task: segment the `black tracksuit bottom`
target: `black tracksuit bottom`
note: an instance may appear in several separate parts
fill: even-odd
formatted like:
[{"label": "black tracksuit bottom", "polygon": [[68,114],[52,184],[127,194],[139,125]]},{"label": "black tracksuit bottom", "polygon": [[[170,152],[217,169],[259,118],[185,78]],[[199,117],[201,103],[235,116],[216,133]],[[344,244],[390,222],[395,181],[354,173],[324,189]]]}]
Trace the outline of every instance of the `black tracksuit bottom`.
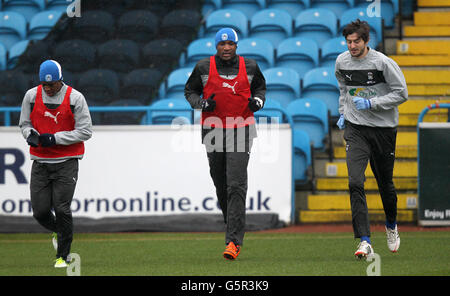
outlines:
[{"label": "black tracksuit bottom", "polygon": [[[206,147],[211,176],[216,189],[216,193],[222,212],[226,226],[225,239],[225,244],[232,242],[238,245],[242,246],[245,232],[245,228],[246,218],[245,220],[246,199],[248,184],[247,168],[250,156],[250,152],[253,142],[252,138],[249,139],[248,129],[243,134],[239,134],[235,129],[231,129],[223,133],[223,145],[212,147],[203,141]],[[216,139],[221,135],[219,131]]]},{"label": "black tracksuit bottom", "polygon": [[53,232],[57,233],[58,246],[56,258],[62,257],[65,261],[69,255],[73,236],[73,226],[72,213],[70,207],[73,197],[78,177],[78,159],[72,159],[59,163],[42,163],[34,161],[32,166],[30,186],[31,196],[31,201],[33,212],[33,217],[45,228]]},{"label": "black tracksuit bottom", "polygon": [[345,123],[344,138],[346,142],[346,160],[347,164],[353,229],[355,238],[359,238],[362,236],[370,236],[370,228],[367,204],[364,187],[365,175],[365,171],[369,161],[373,173],[376,179],[384,210],[387,222],[392,223],[396,222],[397,210],[397,196],[393,181],[393,172],[395,157],[395,150],[397,129],[384,127],[372,127],[356,125],[346,121]]}]

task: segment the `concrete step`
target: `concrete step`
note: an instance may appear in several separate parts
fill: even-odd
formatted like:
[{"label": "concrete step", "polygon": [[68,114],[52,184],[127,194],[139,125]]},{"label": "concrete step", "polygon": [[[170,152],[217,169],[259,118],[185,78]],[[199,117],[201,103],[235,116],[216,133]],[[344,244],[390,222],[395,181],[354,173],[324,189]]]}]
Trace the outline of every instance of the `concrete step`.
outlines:
[{"label": "concrete step", "polygon": [[[300,210],[298,218],[300,223],[350,223],[352,220],[352,215],[350,210]],[[412,222],[416,221],[417,210],[414,209],[410,210],[397,210],[397,222]],[[369,209],[369,220],[372,222],[384,222],[386,218],[384,210],[373,210]]]},{"label": "concrete step", "polygon": [[426,25],[422,26],[404,26],[403,29],[403,36],[406,37],[450,37],[450,26],[437,26]]},{"label": "concrete step", "polygon": [[[316,188],[320,191],[329,191],[348,190],[348,178],[342,177],[330,177],[326,178],[317,178]],[[397,190],[412,190],[417,191],[417,177],[406,177],[400,178],[395,176],[393,180],[395,186]],[[376,182],[375,178],[367,177],[364,186],[366,190],[378,190],[377,182]]]},{"label": "concrete step", "polygon": [[[350,199],[348,192],[347,194],[323,194],[313,195],[311,194],[306,197],[307,198],[306,205],[308,210],[351,210]],[[417,197],[417,193],[407,193],[403,194],[397,194],[397,209],[417,209],[418,202]],[[379,194],[366,194],[366,199],[368,208],[378,210],[382,210],[383,206],[381,198]]]},{"label": "concrete step", "polygon": [[[401,114],[399,118],[399,126],[402,127],[413,127],[417,126],[419,114]],[[442,113],[436,114],[431,114],[431,111],[428,112],[423,119],[424,122],[447,122],[448,118],[448,111],[445,109],[437,109],[440,110],[444,110],[440,112]]]},{"label": "concrete step", "polygon": [[450,40],[397,40],[396,43],[397,50],[397,54],[422,55],[434,55],[439,54],[448,55],[450,52]]},{"label": "concrete step", "polygon": [[401,67],[416,66],[450,66],[450,55],[391,55],[390,57]]},{"label": "concrete step", "polygon": [[[396,160],[394,164],[394,169],[393,173],[395,177],[417,177],[418,174],[417,163],[416,161],[402,161]],[[325,175],[328,177],[348,177],[347,165],[345,161],[335,161],[326,163],[325,168]],[[365,174],[366,177],[374,177],[373,171],[368,164]]]},{"label": "concrete step", "polygon": [[450,7],[450,0],[418,0],[417,2],[417,6],[420,8],[428,7],[433,8],[433,7],[437,8],[442,7]]},{"label": "concrete step", "polygon": [[407,85],[408,90],[408,94],[410,94],[416,96],[446,96],[450,95],[450,84],[437,84],[419,85],[409,84],[411,85]]},{"label": "concrete step", "polygon": [[[397,133],[396,146],[417,146],[417,132],[415,131],[398,131]],[[344,137],[337,138],[339,137],[333,135],[333,139],[334,143],[338,143],[340,147],[341,146],[345,146],[345,142],[343,138]]]},{"label": "concrete step", "polygon": [[414,22],[415,26],[450,26],[450,11],[417,11],[413,13]]},{"label": "concrete step", "polygon": [[[433,104],[440,103],[445,103],[446,101],[450,102],[450,97],[448,100],[426,99],[410,99],[407,101],[398,106],[398,110],[400,115],[400,119],[404,114],[420,114],[424,108],[425,108]],[[430,110],[427,114],[445,114],[449,113],[447,108],[442,108],[440,109],[434,109]]]},{"label": "concrete step", "polygon": [[[397,145],[396,148],[396,157],[397,159],[401,158],[408,159],[417,159],[417,146],[408,145],[408,146]],[[344,159],[346,158],[346,154],[345,147],[343,146],[337,146],[335,147],[334,148],[334,157],[337,159]]]}]

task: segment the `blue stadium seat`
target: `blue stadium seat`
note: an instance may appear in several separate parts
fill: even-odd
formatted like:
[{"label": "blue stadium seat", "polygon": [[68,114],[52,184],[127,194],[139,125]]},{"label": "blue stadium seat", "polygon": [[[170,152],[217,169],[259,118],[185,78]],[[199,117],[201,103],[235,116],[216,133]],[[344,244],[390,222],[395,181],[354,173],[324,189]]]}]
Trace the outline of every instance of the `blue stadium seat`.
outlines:
[{"label": "blue stadium seat", "polygon": [[106,42],[98,46],[97,51],[97,61],[100,68],[110,69],[115,71],[124,73],[132,71],[134,69],[139,67],[140,57],[140,51],[139,47],[137,43],[131,40],[123,39],[114,39]]},{"label": "blue stadium seat", "polygon": [[[381,0],[380,5],[380,16],[384,19],[384,23],[387,28],[392,28],[394,27],[394,23],[395,17],[399,12],[399,0]],[[356,7],[358,7],[364,9],[368,9],[369,5],[373,3],[374,2],[368,2],[365,0],[356,0]],[[375,13],[374,8],[373,8],[371,13]]]},{"label": "blue stadium seat", "polygon": [[257,122],[260,123],[283,123],[284,116],[282,112],[277,110],[282,110],[287,113],[285,110],[278,101],[272,99],[266,98],[264,105],[264,107],[258,111],[254,113],[254,117]]},{"label": "blue stadium seat", "polygon": [[5,11],[13,11],[22,14],[28,22],[30,21],[35,14],[45,9],[45,0],[3,0],[3,5],[2,10]]},{"label": "blue stadium seat", "polygon": [[278,101],[285,109],[290,102],[300,97],[300,78],[298,74],[295,70],[289,68],[281,67],[275,67],[263,71],[263,74],[266,80],[267,91],[266,92],[266,98]]},{"label": "blue stadium seat", "polygon": [[319,47],[325,42],[329,39],[335,37],[337,33],[337,18],[335,14],[331,10],[322,8],[312,8],[301,12],[296,18],[294,24],[294,36],[299,37],[303,37],[310,38],[316,41]]},{"label": "blue stadium seat", "polygon": [[[155,110],[151,112],[152,116],[151,121],[152,124],[158,124],[169,125],[173,123],[182,124],[192,124],[192,113],[190,104],[184,99],[165,98],[157,101],[151,104],[151,108]],[[187,111],[181,110],[173,110],[176,109],[184,109]]]},{"label": "blue stadium seat", "polygon": [[66,12],[68,7],[74,0],[46,0],[46,8],[44,9],[51,10],[55,10],[59,11]]},{"label": "blue stadium seat", "polygon": [[340,95],[338,83],[334,72],[334,68],[328,67],[320,67],[309,71],[305,75],[303,80],[302,93],[302,97],[307,98],[317,98],[322,100],[326,104],[328,109],[333,117],[339,116],[338,107],[339,109],[339,95]]},{"label": "blue stadium seat", "polygon": [[[140,125],[142,119],[145,115],[145,112],[134,111],[130,112],[122,111],[120,112],[105,112],[103,117],[102,124],[109,125]],[[139,106],[144,106],[140,101],[131,99],[120,99],[112,102],[107,106],[116,107]]]},{"label": "blue stadium seat", "polygon": [[6,48],[5,47],[1,42],[0,44],[0,71],[2,71],[6,70],[7,66],[7,53],[8,53]]},{"label": "blue stadium seat", "polygon": [[187,67],[189,68],[180,68],[175,70],[170,73],[166,80],[161,85],[159,89],[159,98],[172,98],[185,99],[184,94],[184,88],[187,80],[191,74],[193,68]]},{"label": "blue stadium seat", "polygon": [[100,10],[89,10],[82,13],[82,17],[75,17],[73,21],[72,30],[70,33],[71,38],[75,38],[85,40],[95,44],[103,43],[112,38],[115,31],[115,21],[113,15],[106,11]]},{"label": "blue stadium seat", "polygon": [[301,11],[306,9],[310,7],[310,0],[267,0],[267,8],[278,9],[282,9],[286,11],[291,15],[292,19],[295,19],[296,17]]},{"label": "blue stadium seat", "polygon": [[154,68],[158,69],[162,73],[168,73],[173,67],[177,65],[179,57],[182,55],[184,49],[183,44],[175,39],[171,38],[165,38],[161,39],[155,39],[144,45],[142,49],[141,61],[142,67]]},{"label": "blue stadium seat", "polygon": [[8,57],[7,68],[10,69],[14,69],[18,62],[19,58],[26,50],[30,41],[28,40],[22,40],[13,45],[9,51]]},{"label": "blue stadium seat", "polygon": [[188,46],[185,55],[181,55],[179,63],[181,67],[188,67],[193,68],[199,60],[216,54],[215,42],[213,38],[202,38],[192,41]]},{"label": "blue stadium seat", "polygon": [[345,38],[341,37],[337,37],[335,38],[329,39],[328,41],[324,43],[321,49],[320,66],[323,67],[335,67],[335,64],[337,56],[343,52],[347,51],[348,49]]},{"label": "blue stadium seat", "polygon": [[84,94],[89,105],[95,106],[96,105],[107,105],[117,99],[119,92],[119,80],[118,76],[114,71],[106,69],[91,69],[81,74],[78,82],[77,86]]},{"label": "blue stadium seat", "polygon": [[294,123],[294,129],[299,129],[307,132],[314,148],[320,150],[324,149],[325,140],[328,134],[328,110],[326,104],[319,99],[311,98],[303,98],[292,101],[288,106],[287,109],[288,114],[291,116]]},{"label": "blue stadium seat", "polygon": [[265,9],[260,11],[253,15],[250,22],[250,27],[249,36],[253,38],[259,38],[266,39],[272,42],[272,45],[276,48],[280,42],[287,38],[292,37],[292,28],[293,20],[290,14],[284,10],[274,9]]},{"label": "blue stadium seat", "polygon": [[311,148],[309,136],[305,131],[294,129],[293,132],[293,145],[294,149],[293,172],[293,177],[296,183],[300,183],[300,184],[308,182],[308,167],[312,165]]},{"label": "blue stadium seat", "polygon": [[305,73],[310,70],[318,66],[319,62],[319,49],[317,43],[313,39],[307,38],[297,37],[294,37],[283,40],[278,47],[276,53],[276,60],[275,65],[278,67],[286,67],[294,69],[299,75],[301,80]]},{"label": "blue stadium seat", "polygon": [[81,72],[93,67],[96,65],[96,49],[90,42],[83,40],[75,39],[73,40],[68,40],[57,43],[57,44],[54,50],[54,59],[60,62],[62,68],[74,72]]},{"label": "blue stadium seat", "polygon": [[341,16],[345,11],[354,7],[354,0],[312,0],[311,5],[312,8],[324,8],[329,9],[335,13],[337,17]]},{"label": "blue stadium seat", "polygon": [[171,11],[164,16],[161,23],[160,28],[160,36],[169,36],[176,39],[184,45],[188,44],[197,36],[197,32],[202,20],[200,12],[190,9],[177,9]]},{"label": "blue stadium seat", "polygon": [[159,83],[161,82],[162,76],[161,72],[155,69],[136,69],[124,76],[120,90],[120,97],[123,99],[132,99],[140,101],[143,104],[148,104],[151,100],[158,89]]},{"label": "blue stadium seat", "polygon": [[58,21],[63,13],[60,11],[51,10],[47,10],[38,13],[32,17],[30,23],[29,21],[29,26],[27,39],[32,40],[36,40],[44,39],[47,35],[52,29]]},{"label": "blue stadium seat", "polygon": [[371,48],[375,48],[381,42],[383,37],[382,34],[382,27],[381,18],[377,17],[369,17],[365,8],[359,8],[357,7],[344,12],[340,19],[340,25],[339,32],[341,33],[346,25],[357,19],[359,19],[363,21],[367,21],[370,27],[370,38],[369,45]]},{"label": "blue stadium seat", "polygon": [[214,11],[222,8],[222,0],[205,0],[201,9],[202,15],[203,16],[205,17]]},{"label": "blue stadium seat", "polygon": [[24,95],[28,88],[28,78],[21,71],[13,70],[7,70],[5,71],[0,71],[0,90],[1,88],[0,97],[0,104],[3,106],[20,106]]},{"label": "blue stadium seat", "polygon": [[242,39],[248,37],[248,19],[244,13],[238,10],[234,9],[221,9],[215,11],[208,16],[205,23],[204,27],[201,27],[199,31],[199,38],[215,38],[217,31],[224,27],[230,27],[236,30],[238,37]]},{"label": "blue stadium seat", "polygon": [[116,33],[118,38],[125,39],[129,39],[135,41],[135,42],[146,43],[156,37],[159,32],[159,19],[157,15],[148,10],[132,10],[124,13],[119,19],[117,25],[117,29]]},{"label": "blue stadium seat", "polygon": [[9,12],[0,12],[0,41],[6,48],[8,50],[17,42],[26,39],[27,33],[27,22],[24,16],[16,12],[11,11]]},{"label": "blue stadium seat", "polygon": [[221,0],[223,1],[222,6],[222,8],[229,9],[236,9],[243,12],[244,14],[250,18],[258,11],[265,8],[265,0]]},{"label": "blue stadium seat", "polygon": [[247,58],[253,59],[257,61],[259,67],[262,71],[268,68],[274,67],[274,48],[271,42],[267,40],[258,38],[247,38],[239,41],[237,50],[237,54]]}]

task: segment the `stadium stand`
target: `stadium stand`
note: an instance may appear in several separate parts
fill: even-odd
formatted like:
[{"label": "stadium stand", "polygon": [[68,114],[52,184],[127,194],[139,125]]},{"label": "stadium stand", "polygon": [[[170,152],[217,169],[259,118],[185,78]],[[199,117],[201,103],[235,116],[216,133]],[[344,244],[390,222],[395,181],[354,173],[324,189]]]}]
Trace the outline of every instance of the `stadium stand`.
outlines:
[{"label": "stadium stand", "polygon": [[[152,111],[152,124],[172,124],[172,122],[179,124],[192,124],[192,114],[189,103],[183,98],[179,99],[173,99],[165,98],[167,99],[162,99],[153,103],[150,107],[155,111]],[[183,111],[187,109],[189,111]],[[183,109],[181,111],[178,109]]]},{"label": "stadium stand", "polygon": [[213,38],[200,38],[202,39],[197,39],[193,41],[189,44],[185,53],[180,56],[180,60],[179,65],[182,67],[189,67],[193,68],[198,61],[202,59],[210,56],[215,54],[216,50],[215,51],[214,40]]},{"label": "stadium stand", "polygon": [[250,21],[249,37],[256,38],[266,39],[270,41],[275,48],[286,38],[292,37],[292,24],[293,20],[290,14],[283,10],[275,9],[264,9],[254,14]]},{"label": "stadium stand", "polygon": [[[84,93],[90,106],[150,106],[167,110],[155,112],[154,124],[170,123],[175,115],[169,105],[190,109],[183,97],[184,84],[196,61],[215,52],[213,45],[203,52],[189,47],[202,38],[211,38],[220,26],[231,26],[238,31],[240,39],[237,53],[257,60],[266,77],[268,88],[265,108],[255,114],[258,120],[268,116],[283,122],[283,111],[294,119],[302,112],[296,103],[311,100],[324,102],[332,116],[337,116],[337,100],[339,93],[334,80],[334,62],[337,55],[347,49],[341,35],[342,29],[347,23],[357,18],[367,20],[373,28],[370,44],[371,48],[384,48],[385,30],[392,28],[388,33],[397,32],[400,6],[404,16],[413,18],[413,25],[405,25],[403,34],[405,38],[441,37],[448,38],[450,34],[448,12],[432,10],[434,1],[417,0],[418,11],[413,12],[412,1],[381,0],[381,17],[368,17],[368,2],[364,0],[213,0],[199,1],[111,0],[81,1],[81,18],[67,16],[66,12],[69,4],[66,0],[0,1],[0,85],[2,89],[0,105],[19,106],[26,89],[39,84],[36,73],[41,62],[51,58],[59,61],[63,68],[65,81]],[[332,149],[334,160],[323,161],[329,156],[320,149],[311,149],[311,142],[317,143],[310,127],[302,134],[300,129],[295,129],[294,141],[295,155],[294,175],[297,186],[313,181],[307,166],[316,167],[317,183],[312,187],[320,192],[308,195],[305,202],[309,208],[301,209],[298,216],[300,222],[313,222],[346,221],[349,212],[342,204],[346,182],[345,166],[341,163],[345,157],[345,146],[340,142],[333,119],[327,119],[328,123],[321,126],[337,134],[333,148],[326,145],[321,149]],[[438,97],[448,95],[450,82],[447,68],[450,64],[448,52],[449,44],[446,40],[427,39],[419,40],[405,39],[397,42],[396,54],[390,56],[403,68],[412,99],[399,108],[401,127],[414,127],[420,110],[431,103],[443,100]],[[270,13],[256,23],[257,15],[280,10],[290,15],[284,21],[291,19],[292,36],[285,30],[277,45],[257,49],[260,45],[271,41],[266,29],[274,27]],[[136,124],[148,122],[142,112],[92,112],[94,124]],[[395,181],[400,191],[399,202],[406,202],[405,190],[414,195],[418,186],[414,180],[415,164],[399,165],[398,177]],[[396,155],[403,160],[414,160],[417,155],[417,133],[399,131]],[[435,110],[425,116],[429,121],[448,121],[448,112]],[[199,113],[186,112],[181,114],[185,123],[199,123]],[[131,50],[110,46],[122,40],[136,42],[137,46],[130,46]],[[399,205],[401,219],[409,222],[411,209]],[[373,177],[368,176],[367,187],[369,191],[376,188]],[[14,53],[18,42],[28,45],[22,55],[20,50]],[[18,123],[18,113],[12,113],[12,124]],[[371,191],[368,195],[368,200],[380,198]],[[178,79],[174,79],[177,70],[185,72]],[[338,210],[336,214],[329,209],[337,204]],[[4,114],[0,112],[0,124],[3,125]],[[17,82],[10,83],[12,75]],[[412,67],[428,67],[418,70]],[[381,209],[377,203],[375,212]],[[288,20],[283,26],[288,29]]]}]

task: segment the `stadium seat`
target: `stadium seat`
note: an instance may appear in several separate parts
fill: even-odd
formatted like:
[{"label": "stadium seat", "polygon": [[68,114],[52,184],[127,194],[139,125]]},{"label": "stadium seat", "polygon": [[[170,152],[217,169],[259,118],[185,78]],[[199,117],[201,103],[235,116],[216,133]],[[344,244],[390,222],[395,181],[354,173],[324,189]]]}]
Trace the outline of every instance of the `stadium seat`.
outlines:
[{"label": "stadium seat", "polygon": [[[384,23],[387,28],[392,28],[394,27],[394,23],[395,17],[399,12],[399,0],[381,0],[380,5],[380,16],[384,19]],[[365,0],[356,0],[355,6],[364,9],[368,9],[369,5],[373,3],[369,3]],[[375,13],[374,8],[372,8],[372,13]]]},{"label": "stadium seat", "polygon": [[308,167],[312,165],[311,146],[309,136],[305,131],[294,129],[293,132],[293,146],[294,150],[293,171],[293,177],[295,182],[300,184],[308,182]]},{"label": "stadium seat", "polygon": [[319,49],[317,43],[313,39],[307,38],[297,37],[294,37],[283,40],[277,48],[276,55],[275,65],[278,67],[286,67],[294,69],[299,75],[300,79],[302,79],[305,73],[310,70],[318,66],[319,62]]},{"label": "stadium seat", "polygon": [[210,56],[215,55],[216,51],[214,39],[210,38],[200,38],[202,39],[197,39],[191,42],[188,46],[185,55],[181,55],[179,62],[180,67],[188,67],[193,68],[198,61],[202,59]]},{"label": "stadium seat", "polygon": [[83,12],[82,17],[75,17],[73,21],[72,29],[70,32],[70,38],[75,38],[85,40],[95,44],[102,43],[112,38],[114,33],[115,28],[115,24],[114,17],[109,13],[105,11],[99,10],[87,10],[89,11]]},{"label": "stadium seat", "polygon": [[201,10],[203,18],[207,16],[214,11],[222,8],[222,0],[205,0],[203,3]]},{"label": "stadium seat", "polygon": [[123,39],[129,39],[141,43],[147,43],[156,37],[158,33],[159,29],[159,18],[153,13],[147,10],[133,10],[124,13],[119,19],[117,25],[117,37]]},{"label": "stadium seat", "polygon": [[345,11],[354,7],[354,1],[356,0],[312,0],[311,3],[311,7],[314,8],[324,8],[328,9],[332,11],[336,14],[337,17],[341,16]]},{"label": "stadium seat", "polygon": [[0,41],[6,48],[8,50],[17,42],[26,39],[27,33],[27,22],[24,16],[16,12],[11,11],[9,12],[0,12]]},{"label": "stadium seat", "polygon": [[45,9],[48,10],[55,10],[59,11],[66,12],[68,7],[74,0],[46,0],[46,5]]},{"label": "stadium seat", "polygon": [[302,130],[308,133],[311,142],[314,148],[320,150],[324,150],[325,140],[328,134],[328,110],[326,104],[319,99],[311,98],[302,98],[293,101],[288,105],[287,110],[288,113],[292,118],[294,125],[294,129]]},{"label": "stadium seat", "polygon": [[14,44],[9,51],[8,57],[7,68],[10,69],[14,69],[16,66],[20,57],[26,50],[28,46],[30,41],[28,40],[23,40]]},{"label": "stadium seat", "polygon": [[7,70],[5,71],[0,71],[0,90],[1,88],[0,97],[0,101],[3,106],[20,106],[22,102],[23,97],[28,88],[28,79],[26,75],[19,71],[13,70]]},{"label": "stadium seat", "polygon": [[296,18],[294,24],[294,36],[299,37],[303,37],[310,38],[316,41],[319,47],[325,42],[329,39],[335,37],[337,33],[337,18],[335,14],[331,10],[322,8],[313,8],[300,12]]},{"label": "stadium seat", "polygon": [[144,45],[142,51],[141,64],[145,67],[158,69],[162,73],[166,73],[170,71],[174,67],[178,64],[178,60],[184,49],[183,44],[176,40],[171,38],[165,39],[155,39]]},{"label": "stadium seat", "polygon": [[175,98],[184,99],[184,88],[187,80],[191,74],[193,68],[187,67],[189,68],[180,68],[175,70],[170,73],[165,82],[162,83],[159,89],[159,98]]},{"label": "stadium seat", "polygon": [[184,45],[188,44],[194,39],[197,34],[198,29],[200,25],[201,19],[200,13],[195,10],[183,9],[176,9],[178,10],[173,10],[164,16],[160,27],[160,31],[161,35],[168,36],[175,39],[179,41]]},{"label": "stadium seat", "polygon": [[265,0],[222,0],[222,8],[229,9],[235,9],[240,11],[250,18],[258,11],[261,10],[265,8]]},{"label": "stadium seat", "polygon": [[347,51],[348,50],[345,38],[341,37],[338,37],[330,39],[324,43],[321,49],[320,66],[323,67],[335,67],[335,64],[337,56],[343,52]]},{"label": "stadium seat", "polygon": [[4,45],[0,43],[0,71],[2,71],[6,70],[7,66],[7,50]]},{"label": "stadium seat", "polygon": [[39,40],[31,40],[29,45],[27,49],[24,53],[19,61],[20,66],[23,71],[27,73],[31,73],[35,75],[38,73],[40,64],[44,61],[50,59],[56,59],[56,57],[52,55],[52,50],[50,50],[54,48],[54,43],[49,41]]},{"label": "stadium seat", "polygon": [[32,17],[29,24],[29,28],[28,32],[27,39],[31,40],[36,39],[44,39],[47,35],[52,29],[61,17],[62,13],[61,11],[46,10],[38,13]]},{"label": "stadium seat", "polygon": [[340,24],[339,33],[341,33],[346,25],[357,19],[364,20],[362,21],[367,21],[370,27],[370,37],[369,46],[372,48],[376,48],[378,44],[382,41],[383,36],[382,35],[382,29],[381,18],[375,17],[369,17],[365,8],[353,8],[344,12],[340,19]]},{"label": "stadium seat", "polygon": [[[140,125],[143,116],[145,116],[145,112],[133,111],[128,112],[126,111],[119,112],[105,112],[102,120],[102,124],[109,125]],[[138,106],[144,106],[140,101],[131,99],[120,99],[112,102],[107,106],[115,107]]]},{"label": "stadium seat", "polygon": [[45,9],[45,0],[3,0],[3,5],[2,10],[5,11],[13,11],[22,14],[28,22],[31,20],[34,15]]},{"label": "stadium seat", "polygon": [[267,8],[276,9],[281,9],[286,11],[291,15],[292,19],[295,19],[296,17],[301,11],[306,9],[310,7],[310,0],[267,0]]},{"label": "stadium seat", "polygon": [[208,16],[205,23],[204,27],[201,27],[199,31],[199,37],[204,38],[215,38],[217,31],[224,27],[230,27],[236,30],[237,34],[240,39],[246,38],[248,35],[248,19],[244,13],[238,10],[234,9],[221,9],[215,11]]},{"label": "stadium seat", "polygon": [[288,68],[278,67],[263,70],[263,74],[266,80],[267,91],[266,92],[266,98],[272,99],[278,101],[282,107],[286,108],[290,102],[300,97],[300,78],[298,74],[295,70]]},{"label": "stadium seat", "polygon": [[122,86],[120,89],[120,97],[123,99],[132,99],[137,100],[143,104],[148,104],[151,100],[154,95],[157,91],[162,78],[161,72],[155,69],[136,69],[125,75],[123,79]]},{"label": "stadium seat", "polygon": [[305,75],[303,80],[302,93],[302,97],[307,98],[317,98],[321,100],[326,104],[328,109],[330,112],[332,117],[336,117],[339,116],[338,107],[339,109],[339,95],[340,95],[338,83],[334,73],[334,68],[328,67],[321,67],[308,71]]},{"label": "stadium seat", "polygon": [[98,46],[97,51],[98,63],[99,67],[112,70],[123,73],[131,71],[139,66],[140,58],[140,52],[138,44],[131,40],[121,39],[114,39],[106,42]]},{"label": "stadium seat", "polygon": [[84,40],[75,39],[73,40],[69,40],[63,41],[57,44],[54,53],[54,59],[58,61],[61,65],[63,69],[66,69],[73,72],[81,72],[86,70],[95,66],[96,60],[96,50],[94,46],[89,42]]},{"label": "stadium seat", "polygon": [[292,28],[293,20],[290,14],[283,10],[275,9],[265,9],[260,11],[253,15],[250,22],[250,27],[249,36],[253,38],[260,38],[269,40],[276,49],[280,42],[287,38],[292,37]]},{"label": "stadium seat", "polygon": [[[169,125],[173,123],[182,124],[192,124],[192,109],[189,103],[184,99],[165,98],[157,101],[151,104],[151,109],[156,110],[151,112],[151,123],[154,124],[165,125]],[[173,110],[175,109],[184,109],[182,110]]]},{"label": "stadium seat", "polygon": [[85,95],[88,105],[107,105],[117,99],[119,91],[119,79],[117,75],[114,71],[106,69],[91,69],[81,74],[77,86],[84,95]]},{"label": "stadium seat", "polygon": [[271,42],[267,40],[258,38],[245,38],[247,39],[240,40],[237,49],[237,54],[247,58],[253,59],[257,61],[259,67],[262,71],[266,69],[274,67],[274,48]]},{"label": "stadium seat", "polygon": [[263,108],[254,113],[254,117],[257,122],[261,124],[262,123],[268,123],[266,124],[275,123],[280,123],[280,124],[284,122],[284,116],[283,111],[287,114],[285,110],[278,101],[272,99],[266,98]]}]

